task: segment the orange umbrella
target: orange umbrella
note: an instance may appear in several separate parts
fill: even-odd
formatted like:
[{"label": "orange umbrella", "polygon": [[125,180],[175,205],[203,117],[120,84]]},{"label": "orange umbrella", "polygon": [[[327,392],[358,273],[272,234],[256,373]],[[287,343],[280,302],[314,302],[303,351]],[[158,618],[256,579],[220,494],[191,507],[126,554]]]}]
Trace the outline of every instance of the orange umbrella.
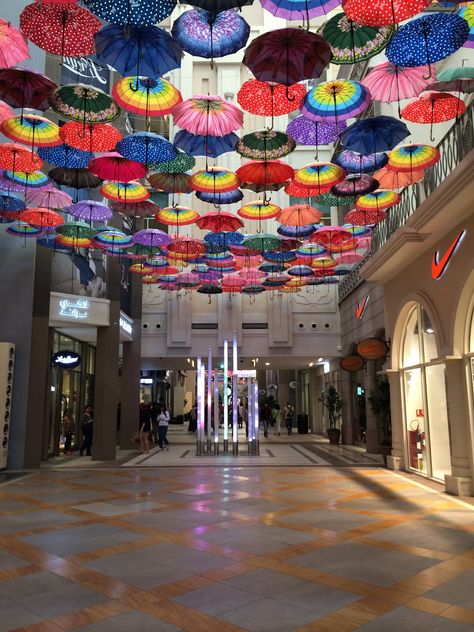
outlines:
[{"label": "orange umbrella", "polygon": [[412,185],[420,181],[424,178],[425,174],[424,170],[417,170],[405,172],[391,170],[384,167],[374,174],[375,179],[379,182],[381,188],[393,190],[403,188],[407,186]]},{"label": "orange umbrella", "polygon": [[293,226],[301,226],[318,223],[322,217],[322,213],[317,209],[306,204],[298,204],[284,208],[281,210],[277,217],[277,221],[283,224]]}]

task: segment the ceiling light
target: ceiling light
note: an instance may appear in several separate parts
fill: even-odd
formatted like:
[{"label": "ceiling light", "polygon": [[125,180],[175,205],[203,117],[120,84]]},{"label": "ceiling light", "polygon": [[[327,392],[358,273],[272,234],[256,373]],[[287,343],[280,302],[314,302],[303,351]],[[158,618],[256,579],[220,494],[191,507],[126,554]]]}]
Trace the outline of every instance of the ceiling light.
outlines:
[{"label": "ceiling light", "polygon": [[318,362],[322,362],[323,360],[322,356],[321,358],[320,356],[318,359]]}]

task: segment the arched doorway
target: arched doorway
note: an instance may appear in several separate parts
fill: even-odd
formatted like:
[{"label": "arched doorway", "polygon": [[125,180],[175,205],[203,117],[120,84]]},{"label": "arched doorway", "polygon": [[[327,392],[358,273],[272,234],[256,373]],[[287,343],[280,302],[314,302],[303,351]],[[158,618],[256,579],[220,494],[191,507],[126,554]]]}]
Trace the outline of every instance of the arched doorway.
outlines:
[{"label": "arched doorway", "polygon": [[407,464],[408,468],[428,477],[444,481],[445,475],[451,474],[450,440],[445,377],[445,363],[438,360],[438,349],[436,332],[427,311],[418,303],[414,303],[406,316],[399,359],[406,437]]}]

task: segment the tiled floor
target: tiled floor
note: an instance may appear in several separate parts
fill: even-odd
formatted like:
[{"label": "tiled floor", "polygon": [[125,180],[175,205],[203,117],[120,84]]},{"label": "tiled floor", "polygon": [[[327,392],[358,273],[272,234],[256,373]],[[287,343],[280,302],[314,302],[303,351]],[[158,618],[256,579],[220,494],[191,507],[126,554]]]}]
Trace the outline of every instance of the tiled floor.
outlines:
[{"label": "tiled floor", "polygon": [[278,467],[254,467],[230,460],[228,465],[171,467],[52,469],[18,479],[0,487],[0,630],[39,632],[82,631],[193,632],[348,632],[352,630],[391,632],[415,631],[466,632],[474,629],[474,507],[421,485],[419,481],[375,467],[288,466],[294,454],[288,445]]}]

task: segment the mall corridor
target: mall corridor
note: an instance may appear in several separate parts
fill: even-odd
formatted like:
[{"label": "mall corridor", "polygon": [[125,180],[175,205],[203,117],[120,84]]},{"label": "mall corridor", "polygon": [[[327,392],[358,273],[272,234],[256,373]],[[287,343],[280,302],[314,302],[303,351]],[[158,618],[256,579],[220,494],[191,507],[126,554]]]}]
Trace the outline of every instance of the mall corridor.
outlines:
[{"label": "mall corridor", "polygon": [[419,631],[466,632],[474,627],[472,588],[474,580],[474,506],[460,499],[447,496],[441,486],[412,475],[391,472],[380,466],[265,466],[262,458],[258,465],[239,467],[231,456],[226,465],[207,459],[208,466],[136,467],[53,468],[13,479],[0,487],[0,600],[1,608],[0,629],[35,632],[83,631],[198,632],[272,632]]}]

